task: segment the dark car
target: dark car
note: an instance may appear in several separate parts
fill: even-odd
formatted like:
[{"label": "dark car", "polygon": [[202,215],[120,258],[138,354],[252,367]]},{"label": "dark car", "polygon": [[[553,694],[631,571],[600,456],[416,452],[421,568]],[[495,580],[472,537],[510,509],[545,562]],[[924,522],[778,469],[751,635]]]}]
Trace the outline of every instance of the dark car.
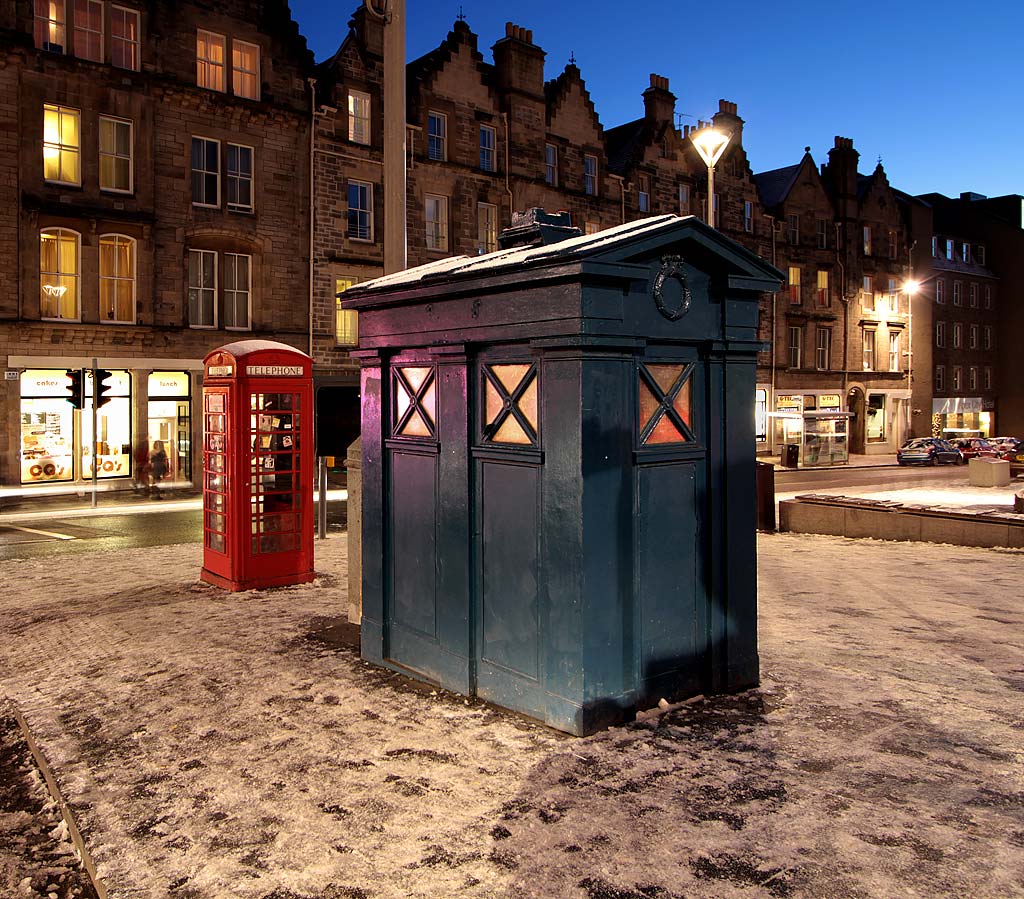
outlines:
[{"label": "dark car", "polygon": [[986,439],[978,437],[969,437],[967,438],[957,438],[951,441],[952,445],[959,449],[964,459],[979,458],[998,458],[999,453]]},{"label": "dark car", "polygon": [[897,452],[897,461],[899,465],[916,464],[964,464],[965,460],[960,450],[941,438],[913,438],[905,443]]}]

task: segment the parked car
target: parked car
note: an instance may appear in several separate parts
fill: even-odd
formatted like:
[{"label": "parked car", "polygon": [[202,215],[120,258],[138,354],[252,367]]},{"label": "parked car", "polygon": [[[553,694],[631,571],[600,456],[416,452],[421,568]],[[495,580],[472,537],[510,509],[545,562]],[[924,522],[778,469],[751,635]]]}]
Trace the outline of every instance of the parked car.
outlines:
[{"label": "parked car", "polygon": [[964,459],[979,458],[998,458],[1000,453],[984,438],[977,437],[955,438],[950,443],[961,451]]},{"label": "parked car", "polygon": [[1011,437],[989,437],[988,440],[989,444],[995,448],[1000,458],[1009,461],[1015,460],[1018,450],[1022,443],[1019,439]]},{"label": "parked car", "polygon": [[964,464],[965,460],[960,450],[948,442],[940,438],[913,438],[905,443],[897,452],[897,461],[899,465],[918,464]]}]

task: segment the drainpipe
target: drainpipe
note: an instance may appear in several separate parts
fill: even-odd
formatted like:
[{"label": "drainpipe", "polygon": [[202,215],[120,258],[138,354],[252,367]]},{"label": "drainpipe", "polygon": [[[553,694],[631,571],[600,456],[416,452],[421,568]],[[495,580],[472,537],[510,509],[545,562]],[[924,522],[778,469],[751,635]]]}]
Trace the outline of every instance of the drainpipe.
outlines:
[{"label": "drainpipe", "polygon": [[843,345],[842,402],[846,402],[848,387],[848,376],[849,372],[848,359],[849,327],[849,299],[847,295],[846,270],[840,254],[840,223],[836,222],[835,227],[835,249],[836,261],[840,271],[840,300],[843,304],[844,310]]},{"label": "drainpipe", "polygon": [[508,113],[502,113],[505,134],[505,189],[509,199],[509,219],[508,221],[510,228],[515,210],[514,197],[510,181],[510,119]]},{"label": "drainpipe", "polygon": [[311,92],[311,123],[309,155],[309,215],[308,219],[309,229],[309,254],[308,337],[308,350],[310,357],[314,356],[314,264],[315,198],[314,192],[315,186],[314,166],[315,154],[316,109],[316,79],[311,77],[307,79]]}]

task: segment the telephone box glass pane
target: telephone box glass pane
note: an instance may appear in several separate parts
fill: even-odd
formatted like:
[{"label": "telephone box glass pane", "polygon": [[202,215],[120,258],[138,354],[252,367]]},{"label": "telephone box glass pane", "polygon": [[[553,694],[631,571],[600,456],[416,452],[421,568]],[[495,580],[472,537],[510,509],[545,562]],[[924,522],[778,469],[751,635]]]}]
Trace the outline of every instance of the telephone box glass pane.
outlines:
[{"label": "telephone box glass pane", "polygon": [[298,492],[300,488],[297,433],[300,425],[299,395],[287,393],[257,393],[250,396],[250,439],[252,447],[250,485],[251,494],[250,517],[251,548],[253,553],[287,552],[298,546],[299,517],[292,511],[300,507]]},{"label": "telephone box glass pane", "polygon": [[226,489],[227,485],[225,420],[226,396],[222,393],[205,392],[204,397],[204,541],[206,547],[219,552],[225,552],[225,536],[227,529],[227,512]]}]

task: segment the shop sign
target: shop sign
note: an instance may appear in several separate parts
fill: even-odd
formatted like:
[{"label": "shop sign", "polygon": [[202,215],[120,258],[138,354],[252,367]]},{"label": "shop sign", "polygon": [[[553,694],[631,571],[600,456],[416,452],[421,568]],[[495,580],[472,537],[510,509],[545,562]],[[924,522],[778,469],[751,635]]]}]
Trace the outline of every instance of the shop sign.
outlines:
[{"label": "shop sign", "polygon": [[776,395],[776,411],[789,411],[802,412],[803,408],[803,395]]},{"label": "shop sign", "polygon": [[246,369],[247,375],[252,376],[276,377],[280,376],[293,377],[301,377],[304,373],[304,367],[300,365],[248,365]]},{"label": "shop sign", "polygon": [[933,415],[945,415],[965,413],[979,413],[983,411],[981,397],[949,397],[945,398],[933,398]]},{"label": "shop sign", "polygon": [[153,372],[149,375],[148,384],[148,397],[187,397],[189,393],[189,378],[186,372]]},{"label": "shop sign", "polygon": [[822,411],[839,411],[841,408],[840,396],[837,394],[821,394],[818,399],[818,408]]},{"label": "shop sign", "polygon": [[21,396],[26,397],[63,397],[70,383],[65,370],[26,370],[21,375]]},{"label": "shop sign", "polygon": [[19,379],[19,371],[15,370],[5,370],[5,380],[14,381]]},{"label": "shop sign", "polygon": [[211,365],[207,367],[207,377],[232,377],[234,372],[233,365]]},{"label": "shop sign", "polygon": [[[121,397],[130,395],[130,375],[126,370],[110,371],[110,377],[106,382],[110,388],[107,395]],[[87,398],[93,395],[92,379],[93,373],[91,369],[86,369],[85,373],[86,381],[86,387],[85,387]]]}]

